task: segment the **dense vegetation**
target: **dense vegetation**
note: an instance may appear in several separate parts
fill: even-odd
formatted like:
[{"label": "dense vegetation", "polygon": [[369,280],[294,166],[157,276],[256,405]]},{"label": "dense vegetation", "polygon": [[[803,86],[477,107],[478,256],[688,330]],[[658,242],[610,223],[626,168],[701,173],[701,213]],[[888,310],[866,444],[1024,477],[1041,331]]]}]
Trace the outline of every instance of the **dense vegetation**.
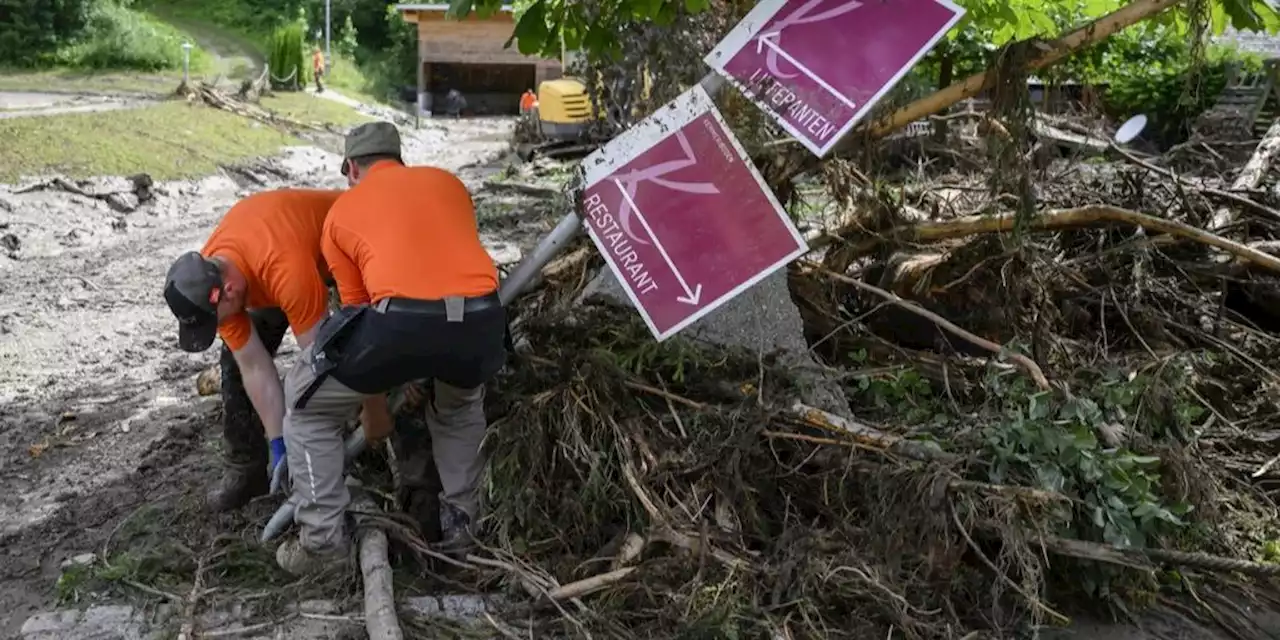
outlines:
[{"label": "dense vegetation", "polygon": [[[330,6],[332,59],[330,84],[383,97],[403,85],[412,85],[415,81],[416,33],[394,9],[394,3],[386,0],[332,0]],[[246,36],[249,40],[260,43],[268,57],[273,53],[272,43],[282,28],[297,26],[305,36],[304,47],[309,51],[312,46],[324,44],[325,10],[324,0],[145,0],[139,0],[156,5],[164,5],[169,13],[214,24]],[[287,70],[276,76],[288,76]]]},{"label": "dense vegetation", "polygon": [[[90,69],[128,69],[150,71],[180,68],[183,60],[182,43],[186,39],[183,33],[132,6],[132,0],[0,0],[0,65],[24,67],[63,66]],[[197,69],[203,64],[204,56],[198,49],[192,52],[192,63]]]}]

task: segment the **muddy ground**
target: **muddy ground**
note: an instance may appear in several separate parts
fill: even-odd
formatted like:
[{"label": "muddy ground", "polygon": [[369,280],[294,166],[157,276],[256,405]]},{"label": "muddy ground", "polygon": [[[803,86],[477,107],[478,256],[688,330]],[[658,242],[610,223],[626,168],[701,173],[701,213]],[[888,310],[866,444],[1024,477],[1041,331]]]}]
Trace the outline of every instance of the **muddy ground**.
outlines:
[{"label": "muddy ground", "polygon": [[79,113],[89,113],[141,107],[156,102],[148,98],[103,95],[99,94],[76,94],[33,92],[0,92],[0,119]]},{"label": "muddy ground", "polygon": [[[172,321],[157,291],[168,263],[176,254],[199,247],[217,219],[235,199],[252,191],[279,185],[342,187],[337,156],[318,148],[303,147],[199,180],[157,184],[139,199],[126,179],[96,180],[81,185],[90,193],[123,192],[107,199],[90,198],[53,188],[16,193],[33,184],[0,186],[0,415],[0,585],[0,637],[15,637],[28,615],[59,603],[94,601],[93,595],[56,587],[62,561],[78,554],[102,552],[108,540],[137,525],[139,508],[181,505],[182,521],[152,522],[193,545],[223,533],[252,540],[277,502],[264,500],[241,515],[205,519],[197,506],[217,471],[219,412],[217,398],[198,398],[193,376],[217,359],[217,350],[191,355],[177,349]],[[518,192],[485,193],[484,182],[503,177],[510,120],[430,121],[406,140],[406,160],[456,169],[476,193],[485,236],[504,262],[519,258],[515,246],[529,246],[547,226]],[[286,358],[297,349],[288,338],[282,352]]]}]

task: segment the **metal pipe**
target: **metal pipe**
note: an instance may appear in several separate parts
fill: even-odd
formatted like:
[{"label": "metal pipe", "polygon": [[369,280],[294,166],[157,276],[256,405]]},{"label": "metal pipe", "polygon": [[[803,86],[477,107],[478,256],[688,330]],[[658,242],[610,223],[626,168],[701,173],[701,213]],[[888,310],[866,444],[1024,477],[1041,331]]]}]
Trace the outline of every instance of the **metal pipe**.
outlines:
[{"label": "metal pipe", "polygon": [[331,41],[331,0],[326,0],[325,5],[325,51],[324,70],[327,75],[330,72],[332,64]]},{"label": "metal pipe", "polygon": [[[276,511],[265,526],[260,540],[265,543],[273,539],[283,532],[292,521],[296,508],[292,500],[287,500]],[[345,462],[348,466],[365,448],[367,444],[363,428],[357,428],[353,433],[349,435],[344,444],[344,452]]]},{"label": "metal pipe", "polygon": [[[541,240],[532,253],[525,257],[501,284],[499,294],[502,304],[507,305],[525,291],[535,280],[543,268],[559,255],[582,228],[582,219],[575,210],[567,214],[548,235]],[[706,74],[698,84],[713,97],[726,85],[724,78],[715,72]]]},{"label": "metal pipe", "polygon": [[582,228],[581,219],[575,210],[565,215],[550,233],[542,239],[532,252],[521,261],[516,267],[502,282],[499,289],[499,296],[504,307],[526,290],[549,262],[557,256]]}]

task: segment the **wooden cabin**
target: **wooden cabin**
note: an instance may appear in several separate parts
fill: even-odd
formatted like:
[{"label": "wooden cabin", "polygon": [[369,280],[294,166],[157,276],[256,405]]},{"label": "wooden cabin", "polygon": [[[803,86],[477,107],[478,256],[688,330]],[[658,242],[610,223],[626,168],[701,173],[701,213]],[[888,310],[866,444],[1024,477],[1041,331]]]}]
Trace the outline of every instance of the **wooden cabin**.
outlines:
[{"label": "wooden cabin", "polygon": [[497,115],[518,114],[520,96],[526,89],[536,89],[542,81],[562,77],[562,61],[520,54],[514,41],[510,48],[503,48],[515,28],[513,8],[507,4],[492,16],[481,18],[473,14],[460,20],[446,17],[448,4],[400,4],[395,6],[405,21],[417,25],[419,61],[417,87],[419,110],[423,113],[441,113],[447,91],[457,88],[467,100],[467,112],[476,115]]}]

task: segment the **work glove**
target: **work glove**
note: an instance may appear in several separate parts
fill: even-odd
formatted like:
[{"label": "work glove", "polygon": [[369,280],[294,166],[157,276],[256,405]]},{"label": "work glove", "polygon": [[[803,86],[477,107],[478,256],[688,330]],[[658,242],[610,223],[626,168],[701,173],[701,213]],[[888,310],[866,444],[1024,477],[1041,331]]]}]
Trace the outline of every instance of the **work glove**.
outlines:
[{"label": "work glove", "polygon": [[271,479],[269,492],[272,496],[283,488],[286,482],[288,474],[287,467],[286,449],[285,442],[281,436],[270,441],[270,463]]}]

